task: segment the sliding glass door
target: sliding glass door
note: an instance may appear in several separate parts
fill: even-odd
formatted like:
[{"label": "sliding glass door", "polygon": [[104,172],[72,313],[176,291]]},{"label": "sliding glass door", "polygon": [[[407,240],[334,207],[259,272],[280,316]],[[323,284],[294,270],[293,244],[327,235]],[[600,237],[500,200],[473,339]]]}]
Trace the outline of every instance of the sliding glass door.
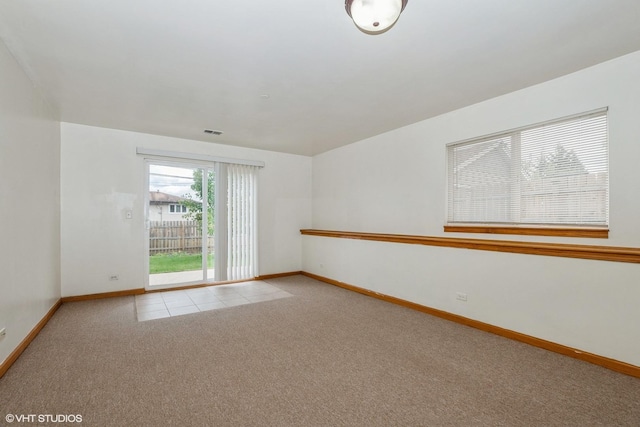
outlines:
[{"label": "sliding glass door", "polygon": [[213,163],[205,165],[177,162],[146,160],[146,231],[147,287],[154,289],[220,281],[249,279],[257,275],[257,217],[257,167],[237,164]]},{"label": "sliding glass door", "polygon": [[146,206],[147,210],[148,274],[148,287],[165,287],[183,284],[206,282],[214,279],[214,241],[215,173],[212,168],[200,167],[186,164],[147,162],[148,189]]}]

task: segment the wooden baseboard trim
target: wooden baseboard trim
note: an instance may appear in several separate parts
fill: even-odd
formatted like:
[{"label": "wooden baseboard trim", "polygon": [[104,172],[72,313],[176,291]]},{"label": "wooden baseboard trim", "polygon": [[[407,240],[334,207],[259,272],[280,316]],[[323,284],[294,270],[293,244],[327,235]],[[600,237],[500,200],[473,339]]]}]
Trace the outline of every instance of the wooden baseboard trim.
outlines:
[{"label": "wooden baseboard trim", "polygon": [[52,317],[62,304],[61,299],[58,299],[45,315],[35,326],[16,348],[0,366],[0,378],[2,378],[7,371],[35,338]]},{"label": "wooden baseboard trim", "polygon": [[262,275],[256,277],[255,280],[266,280],[279,278],[298,275],[302,274],[302,271],[295,271],[293,272],[289,272],[272,274]]},{"label": "wooden baseboard trim", "polygon": [[277,278],[297,275],[301,274],[301,271],[295,271],[293,272],[288,272],[257,276],[251,279],[247,279],[227,281],[223,281],[212,283],[203,283],[184,286],[147,290],[141,288],[119,291],[100,293],[63,297],[60,301],[64,303],[69,302],[83,301],[107,298],[139,295],[149,293],[153,293],[170,291],[191,289],[204,287],[240,283],[256,280],[265,280]]},{"label": "wooden baseboard trim", "polygon": [[308,277],[333,285],[405,307],[491,333],[560,354],[601,366],[614,371],[640,378],[640,366],[637,366],[563,345],[489,324],[444,311],[383,294],[303,271],[301,274]]},{"label": "wooden baseboard trim", "polygon": [[621,247],[584,245],[553,243],[527,242],[507,240],[497,240],[458,238],[411,235],[370,233],[323,230],[304,229],[300,231],[302,235],[306,235],[337,238],[375,241],[433,246],[513,253],[586,259],[593,260],[635,263],[640,263],[640,248],[634,247]]},{"label": "wooden baseboard trim", "polygon": [[118,291],[92,294],[71,296],[61,298],[62,303],[82,301],[92,300],[99,299],[117,297],[138,295],[146,293],[144,288],[137,288],[139,289],[134,289]]}]

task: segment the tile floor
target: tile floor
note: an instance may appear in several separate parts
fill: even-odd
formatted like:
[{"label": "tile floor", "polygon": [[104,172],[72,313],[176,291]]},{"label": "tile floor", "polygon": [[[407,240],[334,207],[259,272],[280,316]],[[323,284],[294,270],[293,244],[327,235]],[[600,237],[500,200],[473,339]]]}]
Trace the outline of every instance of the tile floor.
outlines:
[{"label": "tile floor", "polygon": [[292,295],[272,285],[259,281],[251,281],[242,283],[212,286],[197,288],[144,294],[135,296],[135,303],[138,322],[205,311],[283,298],[288,297]]}]

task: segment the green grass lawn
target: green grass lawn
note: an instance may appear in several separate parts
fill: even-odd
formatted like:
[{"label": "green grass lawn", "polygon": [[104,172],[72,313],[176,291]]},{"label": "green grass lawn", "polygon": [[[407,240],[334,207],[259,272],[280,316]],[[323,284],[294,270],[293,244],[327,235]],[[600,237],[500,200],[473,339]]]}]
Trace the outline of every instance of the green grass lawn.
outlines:
[{"label": "green grass lawn", "polygon": [[[190,254],[177,252],[179,253],[161,254],[154,255],[149,257],[150,274],[185,271],[200,270],[202,269],[202,258],[201,254]],[[213,268],[213,254],[208,254],[208,265]]]}]

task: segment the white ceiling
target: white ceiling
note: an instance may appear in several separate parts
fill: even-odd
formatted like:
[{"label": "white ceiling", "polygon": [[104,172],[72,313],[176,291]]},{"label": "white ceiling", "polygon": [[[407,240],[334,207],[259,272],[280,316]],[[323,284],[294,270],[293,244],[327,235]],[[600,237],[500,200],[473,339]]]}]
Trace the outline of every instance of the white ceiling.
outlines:
[{"label": "white ceiling", "polygon": [[[42,89],[62,121],[307,155],[312,155],[471,104],[557,77],[640,49],[640,0],[410,0],[397,25],[384,35],[371,36],[358,31],[345,12],[343,0],[0,0],[0,36],[33,81]],[[224,130],[222,137],[203,134],[205,128]]]}]

